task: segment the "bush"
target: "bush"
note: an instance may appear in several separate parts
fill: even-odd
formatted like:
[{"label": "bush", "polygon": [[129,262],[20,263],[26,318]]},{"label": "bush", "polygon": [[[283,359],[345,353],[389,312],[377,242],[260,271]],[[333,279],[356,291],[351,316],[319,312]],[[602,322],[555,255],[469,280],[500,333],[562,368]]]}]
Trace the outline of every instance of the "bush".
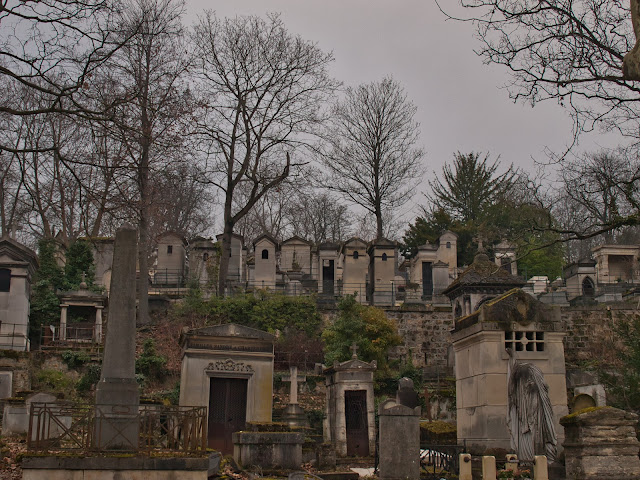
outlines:
[{"label": "bush", "polygon": [[155,342],[151,339],[146,339],[143,345],[143,351],[139,358],[136,361],[136,373],[143,375],[145,379],[149,378],[161,381],[165,379],[168,373],[166,366],[167,362],[167,358],[163,356],[157,355],[155,348]]},{"label": "bush", "polygon": [[101,374],[101,366],[97,364],[92,364],[87,367],[86,372],[80,379],[76,385],[76,391],[81,394],[87,393],[99,382]]},{"label": "bush", "polygon": [[80,351],[74,351],[68,350],[61,353],[61,358],[68,368],[72,369],[76,369],[84,365],[90,361],[90,357],[86,352]]},{"label": "bush", "polygon": [[208,324],[235,323],[271,332],[291,327],[303,331],[308,335],[318,335],[322,320],[313,297],[289,297],[278,294],[271,294],[264,292],[258,292],[254,295],[239,295],[231,297],[211,297],[207,302],[196,294],[190,296],[188,300],[176,307],[174,314],[181,316],[198,316]]},{"label": "bush", "polygon": [[377,360],[378,370],[385,370],[387,366],[387,351],[391,347],[401,344],[401,339],[398,334],[395,321],[386,317],[384,311],[375,307],[361,305],[355,301],[355,295],[343,297],[338,306],[340,312],[333,324],[326,328],[322,334],[322,338],[325,343],[325,364],[330,365],[335,361],[347,361],[352,355],[350,348],[353,343],[358,344],[358,358],[367,361]]},{"label": "bush", "polygon": [[40,390],[56,392],[66,394],[74,390],[75,385],[75,381],[66,374],[58,370],[50,369],[44,369],[37,372],[35,376],[35,384],[33,388],[36,391]]}]

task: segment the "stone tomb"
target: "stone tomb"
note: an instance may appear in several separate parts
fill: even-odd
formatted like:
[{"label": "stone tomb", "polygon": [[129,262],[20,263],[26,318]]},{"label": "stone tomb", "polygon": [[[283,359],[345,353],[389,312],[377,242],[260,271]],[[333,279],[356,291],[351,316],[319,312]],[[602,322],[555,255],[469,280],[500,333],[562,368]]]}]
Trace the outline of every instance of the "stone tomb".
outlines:
[{"label": "stone tomb", "polygon": [[235,324],[225,324],[190,330],[182,334],[181,343],[183,351],[180,391],[180,406],[208,406],[208,446],[227,454],[233,454],[232,433],[243,430],[248,422],[272,422],[273,354],[274,336],[266,332]]},{"label": "stone tomb", "polygon": [[563,338],[565,334],[559,310],[550,308],[517,288],[499,297],[489,301],[471,315],[457,319],[452,337],[455,354],[457,419],[458,444],[465,441],[471,452],[483,453],[488,448],[510,449],[510,434],[507,426],[508,410],[507,383],[508,354],[505,348],[512,348],[519,362],[531,363],[539,367],[549,388],[549,394],[555,422],[559,454],[564,435],[559,419],[568,413]]},{"label": "stone tomb", "polygon": [[30,308],[31,281],[38,266],[38,261],[35,252],[8,237],[1,237],[0,242],[0,349],[25,351],[29,350],[28,331]]},{"label": "stone tomb", "polygon": [[376,368],[376,362],[367,363],[358,359],[354,352],[352,359],[341,363],[336,362],[332,367],[326,368],[323,372],[326,376],[326,414],[324,422],[324,441],[333,444],[338,456],[366,456],[373,455],[375,448],[375,429],[373,375]]}]

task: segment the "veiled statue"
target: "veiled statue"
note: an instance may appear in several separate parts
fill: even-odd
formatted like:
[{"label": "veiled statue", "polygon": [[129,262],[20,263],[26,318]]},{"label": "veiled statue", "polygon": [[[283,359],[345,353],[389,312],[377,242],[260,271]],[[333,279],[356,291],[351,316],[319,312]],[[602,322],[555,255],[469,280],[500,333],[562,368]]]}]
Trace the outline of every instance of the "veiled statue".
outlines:
[{"label": "veiled statue", "polygon": [[557,452],[557,439],[552,408],[547,386],[542,371],[534,364],[518,362],[512,349],[506,349],[509,355],[508,378],[508,414],[507,423],[511,436],[511,446],[520,461],[534,461],[534,455],[546,455],[549,461],[555,460]]}]

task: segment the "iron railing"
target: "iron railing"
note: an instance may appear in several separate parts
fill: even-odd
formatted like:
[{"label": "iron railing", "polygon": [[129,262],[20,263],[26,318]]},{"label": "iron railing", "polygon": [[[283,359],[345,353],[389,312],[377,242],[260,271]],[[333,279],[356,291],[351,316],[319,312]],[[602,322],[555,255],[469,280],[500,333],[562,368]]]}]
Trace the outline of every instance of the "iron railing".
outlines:
[{"label": "iron railing", "polygon": [[40,345],[45,347],[50,346],[55,346],[71,344],[84,344],[101,343],[104,339],[105,325],[97,325],[92,322],[81,322],[79,323],[68,323],[63,334],[59,323],[42,326],[40,334]]},{"label": "iron railing", "polygon": [[420,449],[420,458],[422,473],[421,478],[438,480],[449,475],[458,475],[460,466],[459,461],[460,454],[465,452],[465,446],[455,445],[435,445],[421,444]]},{"label": "iron railing", "polygon": [[[98,452],[110,450],[114,437],[118,438],[117,451],[147,454],[154,452],[172,452],[195,453],[203,452],[206,448],[206,407],[188,407],[152,405],[105,407],[64,403],[43,403],[33,402],[31,406],[27,444],[28,449],[35,452]],[[122,432],[137,423],[137,434],[132,438]]]}]

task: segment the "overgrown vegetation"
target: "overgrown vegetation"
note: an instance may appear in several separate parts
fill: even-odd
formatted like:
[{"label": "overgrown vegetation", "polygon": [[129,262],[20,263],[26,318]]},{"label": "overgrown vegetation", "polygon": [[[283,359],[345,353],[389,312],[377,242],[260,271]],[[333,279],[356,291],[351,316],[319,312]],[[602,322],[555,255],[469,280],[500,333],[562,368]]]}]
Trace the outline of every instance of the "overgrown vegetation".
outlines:
[{"label": "overgrown vegetation", "polygon": [[204,300],[197,292],[193,292],[185,301],[174,309],[173,315],[192,318],[200,323],[207,325],[226,323],[236,323],[270,332],[281,331],[288,327],[304,332],[309,335],[318,335],[322,321],[317,309],[315,299],[308,296],[292,297],[260,291],[255,293],[223,298],[219,297],[212,297],[208,300]]},{"label": "overgrown vegetation", "polygon": [[607,399],[611,405],[625,410],[640,412],[640,314],[622,316],[612,322],[612,329],[614,333],[615,345],[610,345],[611,351],[615,353],[615,360],[610,363],[600,363],[597,368],[600,379],[604,384],[608,394]]},{"label": "overgrown vegetation", "polygon": [[152,379],[158,381],[163,381],[168,374],[167,366],[167,358],[157,354],[154,340],[148,339],[144,341],[142,354],[136,359],[136,374],[144,376],[144,379]]},{"label": "overgrown vegetation", "polygon": [[356,300],[354,295],[347,295],[341,300],[338,306],[339,313],[334,322],[326,328],[322,334],[322,338],[325,344],[325,364],[330,365],[335,361],[345,361],[352,357],[351,346],[355,343],[358,347],[358,358],[368,362],[375,360],[378,365],[378,370],[383,371],[387,369],[387,352],[389,348],[401,344],[401,339],[397,332],[397,327],[394,320],[387,318],[383,310],[375,307],[360,305]]}]

